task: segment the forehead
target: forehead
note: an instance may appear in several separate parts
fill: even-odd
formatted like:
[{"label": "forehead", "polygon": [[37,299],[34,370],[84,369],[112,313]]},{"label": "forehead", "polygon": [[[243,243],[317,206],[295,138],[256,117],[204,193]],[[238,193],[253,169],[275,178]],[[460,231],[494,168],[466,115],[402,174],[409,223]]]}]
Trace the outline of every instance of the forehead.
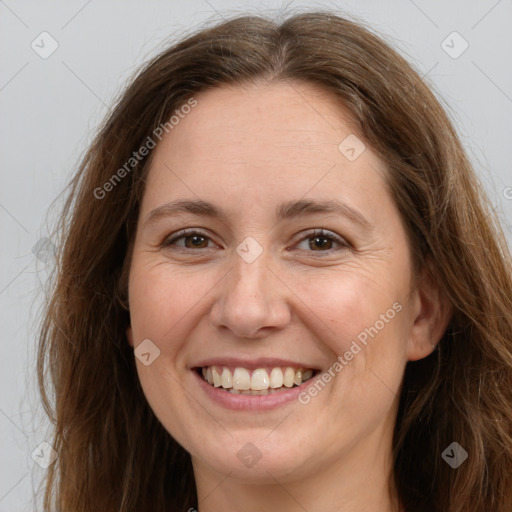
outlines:
[{"label": "forehead", "polygon": [[[203,199],[234,197],[239,201],[238,206],[245,207],[252,202],[280,201],[307,196],[331,200],[337,196],[356,202],[375,189],[383,189],[383,164],[377,157],[356,135],[353,121],[347,110],[331,95],[309,83],[278,83],[216,88],[196,95],[197,106],[184,116],[162,140],[155,150],[148,178],[145,201],[154,205],[170,199],[194,195]],[[354,160],[349,159],[339,146],[347,137],[358,144],[357,151],[365,150]]]},{"label": "forehead", "polygon": [[[316,86],[304,83],[291,83],[279,82],[271,84],[236,86],[228,86],[210,90],[199,94],[196,98],[198,105],[180,123],[173,131],[174,150],[186,152],[190,155],[190,148],[208,147],[222,152],[223,157],[228,158],[232,155],[235,159],[245,152],[260,160],[285,153],[287,157],[300,161],[303,145],[309,151],[318,149],[317,154],[322,155],[326,146],[330,145],[336,150],[341,138],[355,131],[350,113],[334,97]],[[262,146],[267,150],[262,153],[256,150]]]}]

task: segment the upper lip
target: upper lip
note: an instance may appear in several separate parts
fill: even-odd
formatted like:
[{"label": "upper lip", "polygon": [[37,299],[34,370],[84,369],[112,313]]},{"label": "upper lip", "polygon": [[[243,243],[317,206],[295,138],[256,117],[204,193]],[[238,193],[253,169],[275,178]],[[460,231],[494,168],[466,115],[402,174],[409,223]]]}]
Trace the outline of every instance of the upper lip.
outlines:
[{"label": "upper lip", "polygon": [[317,368],[306,363],[278,358],[264,358],[250,359],[252,360],[230,357],[214,357],[216,358],[205,359],[195,364],[190,368],[199,368],[211,366],[223,366],[236,368],[237,367],[245,368],[249,370],[254,370],[259,368],[274,367],[291,367],[299,369],[301,368],[317,370]]}]

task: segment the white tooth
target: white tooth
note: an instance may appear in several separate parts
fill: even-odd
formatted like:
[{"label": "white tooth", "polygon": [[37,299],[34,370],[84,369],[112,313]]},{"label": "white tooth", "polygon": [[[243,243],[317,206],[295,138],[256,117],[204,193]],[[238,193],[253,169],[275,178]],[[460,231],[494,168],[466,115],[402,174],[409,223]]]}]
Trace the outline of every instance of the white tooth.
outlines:
[{"label": "white tooth", "polygon": [[307,370],[303,372],[302,376],[302,380],[303,382],[309,379],[313,376],[313,370]]},{"label": "white tooth", "polygon": [[274,368],[271,370],[270,377],[270,388],[278,388],[283,386],[283,373],[281,369],[282,368]]},{"label": "white tooth", "polygon": [[220,387],[221,385],[221,375],[218,368],[215,366],[212,367],[212,372],[214,387]]},{"label": "white tooth", "polygon": [[270,383],[268,372],[264,369],[257,369],[253,371],[251,379],[251,390],[267,390],[269,387],[269,381]]},{"label": "white tooth", "polygon": [[237,367],[234,371],[233,376],[233,380],[232,384],[234,389],[243,390],[249,390],[251,386],[251,378],[248,371],[243,368]]},{"label": "white tooth", "polygon": [[240,391],[236,389],[229,389],[228,391],[233,394],[240,394]]},{"label": "white tooth", "polygon": [[207,371],[206,367],[202,367],[202,373],[203,379],[207,380],[206,379]]},{"label": "white tooth", "polygon": [[298,387],[302,382],[302,370],[297,370],[295,374],[294,381],[294,382]]},{"label": "white tooth", "polygon": [[208,383],[212,385],[213,384],[213,380],[212,371],[211,367],[208,367],[207,370],[206,375],[206,379],[208,382]]},{"label": "white tooth", "polygon": [[285,386],[289,388],[293,387],[295,376],[295,371],[292,367],[287,367],[284,374],[283,378],[284,386]]},{"label": "white tooth", "polygon": [[223,388],[231,388],[232,386],[232,376],[231,372],[228,368],[224,367],[222,372],[221,379],[221,384]]}]

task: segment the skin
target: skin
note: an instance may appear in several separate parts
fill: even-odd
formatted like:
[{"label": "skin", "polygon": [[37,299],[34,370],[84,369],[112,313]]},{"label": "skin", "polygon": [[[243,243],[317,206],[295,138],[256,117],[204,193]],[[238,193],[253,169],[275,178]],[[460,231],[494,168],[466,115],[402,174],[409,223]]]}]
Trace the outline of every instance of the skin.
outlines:
[{"label": "skin", "polygon": [[[149,338],[160,350],[160,355],[148,367],[136,359],[139,378],[148,402],[165,428],[191,454],[198,491],[200,512],[279,510],[283,511],[393,511],[388,484],[391,467],[391,444],[401,382],[406,362],[428,356],[446,328],[448,313],[436,286],[423,271],[414,282],[410,251],[403,224],[386,186],[384,165],[369,147],[353,162],[337,149],[341,141],[354,131],[348,111],[315,86],[301,82],[216,88],[195,96],[199,104],[155,148],[138,221],[129,281],[131,325],[126,334],[132,347]],[[374,325],[397,302],[403,307],[321,391],[305,405],[295,401],[270,411],[231,411],[213,402],[198,385],[190,367],[205,357],[284,358],[327,371],[364,329]],[[319,213],[277,221],[274,212],[278,204],[301,199],[337,199],[362,214],[369,224],[367,228],[344,215]],[[226,213],[223,220],[186,213],[145,223],[151,211],[175,199],[200,199],[213,203]],[[256,240],[264,252],[251,264],[242,259],[235,249],[249,236]],[[258,448],[262,458],[250,468],[242,464],[236,453],[249,441]],[[164,242],[183,228],[195,228],[207,236],[195,246],[190,236],[165,247]],[[347,242],[317,240],[310,231],[321,228]]]}]

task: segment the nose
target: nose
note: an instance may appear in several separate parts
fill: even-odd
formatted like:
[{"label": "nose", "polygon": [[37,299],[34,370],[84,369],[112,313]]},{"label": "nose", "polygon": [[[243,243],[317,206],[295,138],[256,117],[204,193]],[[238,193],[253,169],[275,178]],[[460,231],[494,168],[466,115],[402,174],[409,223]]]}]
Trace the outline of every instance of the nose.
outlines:
[{"label": "nose", "polygon": [[283,276],[269,267],[269,258],[265,257],[265,252],[252,263],[248,263],[235,252],[231,269],[218,284],[218,294],[210,315],[214,327],[231,331],[233,337],[258,339],[269,335],[269,331],[273,329],[278,330],[284,328],[291,320],[290,306],[290,291],[283,281]]}]

